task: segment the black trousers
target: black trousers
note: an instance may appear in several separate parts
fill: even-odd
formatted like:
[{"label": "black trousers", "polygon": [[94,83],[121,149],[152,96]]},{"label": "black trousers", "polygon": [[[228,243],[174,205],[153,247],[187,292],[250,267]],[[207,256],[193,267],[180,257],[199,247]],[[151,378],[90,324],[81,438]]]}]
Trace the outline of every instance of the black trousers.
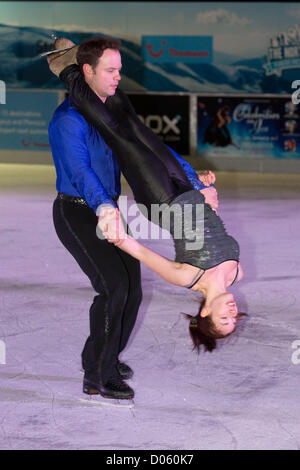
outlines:
[{"label": "black trousers", "polygon": [[97,293],[90,308],[89,316],[90,320],[90,333],[82,352],[82,365],[87,376],[104,384],[111,378],[116,377],[118,373],[116,367],[118,356],[125,347],[127,343],[135,323],[142,297],[140,267],[139,262],[129,255],[105,240],[99,239],[95,231],[99,219],[90,207],[79,203],[56,198],[53,205],[53,219],[56,232],[61,242],[73,256],[82,270],[88,277],[93,287]]}]

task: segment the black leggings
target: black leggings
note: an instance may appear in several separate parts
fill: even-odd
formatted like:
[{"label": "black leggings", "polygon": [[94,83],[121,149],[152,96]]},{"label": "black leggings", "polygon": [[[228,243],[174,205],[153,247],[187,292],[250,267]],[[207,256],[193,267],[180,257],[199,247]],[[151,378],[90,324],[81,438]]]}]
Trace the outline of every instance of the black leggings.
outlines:
[{"label": "black leggings", "polygon": [[149,210],[152,204],[168,204],[179,195],[194,189],[181,166],[172,153],[158,137],[140,121],[129,100],[124,93],[117,89],[116,95],[107,98],[105,105],[86,83],[78,65],[68,65],[58,76],[65,84],[71,96],[76,107],[89,123],[97,129],[107,144],[112,150],[121,170],[131,187],[136,202],[144,204]]}]

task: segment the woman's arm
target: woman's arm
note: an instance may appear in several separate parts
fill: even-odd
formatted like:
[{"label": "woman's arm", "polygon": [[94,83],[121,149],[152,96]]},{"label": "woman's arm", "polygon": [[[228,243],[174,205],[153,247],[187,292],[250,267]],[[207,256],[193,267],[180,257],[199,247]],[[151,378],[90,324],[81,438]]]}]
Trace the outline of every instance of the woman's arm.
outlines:
[{"label": "woman's arm", "polygon": [[239,272],[237,279],[237,283],[238,282],[244,277],[244,273],[241,265],[240,263],[238,264]]},{"label": "woman's arm", "polygon": [[201,190],[200,189],[200,193],[204,195],[205,199],[205,203],[209,205],[212,209],[213,210],[217,213],[218,205],[219,205],[218,200],[218,195],[217,190],[213,187],[208,187],[208,188]]},{"label": "woman's arm", "polygon": [[126,234],[120,215],[119,211],[112,208],[111,210],[108,209],[105,216],[100,217],[98,224],[104,236],[110,243],[114,243],[118,247],[143,263],[169,283],[184,287],[191,281],[192,275],[188,267],[183,264],[168,259],[151,250],[140,243],[132,237]]},{"label": "woman's arm", "polygon": [[218,128],[221,128],[225,123],[225,121],[221,113],[222,112],[222,108],[220,108],[217,113],[217,117],[219,120],[218,124],[217,125]]},{"label": "woman's arm", "polygon": [[150,249],[146,247],[132,237],[128,236],[120,243],[116,243],[117,246],[144,264],[161,277],[168,282],[175,285],[183,287],[189,283],[191,278],[191,274],[186,272],[183,264],[168,259],[162,256]]}]

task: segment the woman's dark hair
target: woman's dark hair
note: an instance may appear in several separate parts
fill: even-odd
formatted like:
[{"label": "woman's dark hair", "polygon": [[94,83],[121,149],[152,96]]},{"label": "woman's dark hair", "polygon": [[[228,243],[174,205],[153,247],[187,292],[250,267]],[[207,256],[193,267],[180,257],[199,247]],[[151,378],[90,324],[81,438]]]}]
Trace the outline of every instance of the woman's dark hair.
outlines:
[{"label": "woman's dark hair", "polygon": [[[184,313],[185,318],[190,319],[189,326],[189,331],[194,345],[193,350],[196,350],[199,355],[201,349],[201,345],[203,345],[205,351],[212,352],[216,347],[216,340],[222,338],[228,337],[231,333],[225,335],[219,332],[209,316],[203,317],[200,315],[205,303],[205,298],[201,299],[198,314],[194,316]],[[248,316],[244,313],[240,313],[237,316],[238,321],[242,316]]]},{"label": "woman's dark hair", "polygon": [[86,63],[90,65],[95,71],[99,59],[102,55],[105,49],[114,49],[119,50],[121,46],[121,41],[110,37],[103,37],[97,36],[90,39],[85,40],[79,45],[76,57],[79,66],[81,71],[83,71],[83,65]]},{"label": "woman's dark hair", "polygon": [[221,109],[221,113],[223,117],[227,114],[225,113],[229,113],[230,112],[230,108],[229,105],[224,105]]}]

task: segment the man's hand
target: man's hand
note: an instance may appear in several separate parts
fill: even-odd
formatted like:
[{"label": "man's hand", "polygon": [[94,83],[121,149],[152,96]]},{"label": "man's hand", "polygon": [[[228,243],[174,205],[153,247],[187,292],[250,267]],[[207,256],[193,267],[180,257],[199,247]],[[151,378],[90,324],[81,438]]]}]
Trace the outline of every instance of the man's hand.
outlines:
[{"label": "man's hand", "polygon": [[123,225],[119,210],[117,208],[111,207],[106,206],[106,207],[101,208],[99,218],[98,225],[107,241],[116,245],[120,245],[124,240],[127,236],[126,232]]},{"label": "man's hand", "polygon": [[215,174],[211,171],[205,170],[201,170],[198,175],[198,179],[206,186],[210,186],[210,185],[215,183],[216,179],[216,178]]},{"label": "man's hand", "polygon": [[112,205],[103,205],[105,206],[101,206],[97,209],[97,213],[99,208],[100,208],[100,210],[98,220],[98,225],[101,226],[103,225],[103,221],[106,220],[107,220],[106,224],[107,223],[109,218],[113,217],[113,214],[117,212],[118,210],[117,208]]},{"label": "man's hand", "polygon": [[217,191],[214,187],[210,187],[200,190],[200,193],[204,194],[205,199],[205,203],[209,204],[211,207],[216,213],[217,215],[218,203],[218,195]]}]

